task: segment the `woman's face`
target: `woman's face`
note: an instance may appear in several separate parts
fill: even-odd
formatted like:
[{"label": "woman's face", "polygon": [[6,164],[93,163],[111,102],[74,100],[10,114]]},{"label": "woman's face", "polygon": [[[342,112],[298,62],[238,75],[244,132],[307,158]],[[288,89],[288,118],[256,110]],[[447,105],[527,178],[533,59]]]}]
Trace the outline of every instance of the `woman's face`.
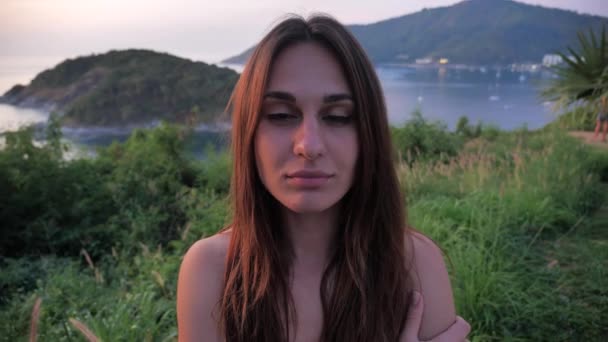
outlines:
[{"label": "woman's face", "polygon": [[358,154],[358,141],[354,115],[354,104],[349,87],[338,62],[328,50],[315,43],[298,43],[283,50],[277,57],[271,69],[268,86],[265,92],[260,120],[254,138],[254,146],[257,169],[262,182],[271,194],[288,209],[298,213],[321,212],[336,205],[351,187]]}]

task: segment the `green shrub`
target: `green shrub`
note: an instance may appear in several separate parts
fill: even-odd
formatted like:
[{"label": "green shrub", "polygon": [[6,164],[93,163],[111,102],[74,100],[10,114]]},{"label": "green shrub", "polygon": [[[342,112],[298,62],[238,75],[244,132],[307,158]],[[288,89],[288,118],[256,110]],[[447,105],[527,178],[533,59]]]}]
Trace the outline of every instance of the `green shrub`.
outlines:
[{"label": "green shrub", "polygon": [[470,139],[479,137],[482,133],[483,126],[481,122],[479,122],[474,126],[470,126],[468,117],[462,115],[457,122],[456,129],[456,134],[460,135],[466,138]]},{"label": "green shrub", "polygon": [[230,186],[230,179],[232,164],[231,156],[229,154],[226,150],[217,152],[213,145],[210,144],[205,147],[205,160],[198,163],[198,186],[214,190],[219,193],[226,194],[228,193]]},{"label": "green shrub", "polygon": [[391,127],[391,134],[395,148],[401,159],[406,161],[410,165],[416,161],[421,160],[446,160],[448,157],[456,155],[463,143],[462,138],[455,134],[448,131],[446,125],[440,122],[429,122],[424,119],[419,111],[413,112],[413,118],[400,127]]},{"label": "green shrub", "polygon": [[27,254],[52,253],[59,255],[76,255],[85,241],[105,241],[107,237],[102,224],[115,209],[108,191],[103,186],[104,175],[99,173],[94,161],[86,160],[79,160],[68,163],[61,158],[61,150],[57,150],[60,135],[42,147],[35,144],[32,130],[25,130],[13,133],[7,133],[5,148],[0,151],[0,183],[3,189],[0,193],[0,219],[3,238],[0,242],[0,256],[15,256]]}]

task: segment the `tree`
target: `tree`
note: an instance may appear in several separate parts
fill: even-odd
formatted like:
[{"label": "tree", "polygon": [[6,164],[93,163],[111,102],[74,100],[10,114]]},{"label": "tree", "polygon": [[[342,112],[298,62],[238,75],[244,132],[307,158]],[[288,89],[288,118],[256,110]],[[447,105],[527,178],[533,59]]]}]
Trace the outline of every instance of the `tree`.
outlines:
[{"label": "tree", "polygon": [[568,55],[565,53],[557,53],[565,63],[553,67],[553,71],[557,77],[542,91],[541,95],[545,98],[556,103],[556,108],[565,108],[572,104],[582,101],[590,104],[595,102],[603,95],[608,95],[608,45],[605,27],[603,27],[599,38],[598,38],[591,28],[587,37],[583,32],[578,32],[578,39],[580,46],[579,52],[570,47],[567,48]]}]

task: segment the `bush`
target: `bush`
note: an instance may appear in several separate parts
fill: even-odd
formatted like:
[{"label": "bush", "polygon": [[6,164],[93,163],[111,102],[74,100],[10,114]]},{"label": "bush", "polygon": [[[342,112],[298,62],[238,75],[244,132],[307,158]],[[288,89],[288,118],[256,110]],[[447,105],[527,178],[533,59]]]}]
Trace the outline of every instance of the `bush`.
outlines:
[{"label": "bush", "polygon": [[413,112],[413,118],[400,127],[391,127],[391,133],[394,145],[402,160],[405,160],[410,165],[419,160],[446,160],[448,157],[456,155],[463,143],[463,139],[455,134],[448,131],[446,125],[440,122],[429,122],[424,119],[419,111]]},{"label": "bush", "polygon": [[188,133],[175,126],[163,125],[153,130],[136,130],[124,144],[115,144],[100,150],[98,158],[69,161],[64,160],[56,142],[62,137],[58,133],[46,144],[41,146],[34,142],[32,129],[6,134],[6,148],[0,151],[0,184],[4,190],[0,194],[0,218],[3,238],[0,242],[0,255],[7,257],[13,256],[49,254],[78,256],[82,248],[86,248],[94,258],[104,254],[113,246],[129,241],[155,245],[159,243],[165,244],[178,237],[187,220],[186,213],[183,209],[182,200],[195,184],[210,187],[217,191],[226,191],[228,182],[226,177],[227,157],[220,155],[211,157],[217,162],[213,168],[197,166],[185,156],[183,143]]},{"label": "bush", "polygon": [[0,194],[0,217],[3,238],[0,242],[0,256],[15,256],[27,254],[54,253],[58,255],[77,255],[81,245],[87,241],[105,241],[102,224],[115,209],[108,191],[103,186],[104,175],[99,172],[94,161],[80,160],[68,163],[62,159],[61,150],[58,150],[60,136],[56,136],[45,145],[35,144],[32,130],[28,129],[13,133],[7,133],[5,147],[0,153],[0,182],[3,190]]},{"label": "bush", "polygon": [[456,127],[456,133],[464,137],[469,139],[476,138],[480,136],[482,131],[482,123],[480,122],[474,126],[470,126],[468,117],[464,116],[461,116],[458,121]]}]

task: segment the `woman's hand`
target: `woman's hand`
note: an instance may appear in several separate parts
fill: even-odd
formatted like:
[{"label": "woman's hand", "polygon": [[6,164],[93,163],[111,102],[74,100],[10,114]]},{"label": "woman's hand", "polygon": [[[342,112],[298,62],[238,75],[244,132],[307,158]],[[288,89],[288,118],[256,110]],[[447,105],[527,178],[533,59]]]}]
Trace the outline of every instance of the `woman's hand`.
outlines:
[{"label": "woman's hand", "polygon": [[[418,338],[418,334],[420,327],[424,305],[423,304],[423,299],[420,293],[414,291],[414,298],[413,305],[410,306],[406,323],[404,330],[401,335],[400,342],[418,342],[422,341]],[[445,331],[433,338],[430,342],[460,342],[465,341],[467,336],[470,331],[470,325],[463,319],[457,315],[456,321]]]}]

